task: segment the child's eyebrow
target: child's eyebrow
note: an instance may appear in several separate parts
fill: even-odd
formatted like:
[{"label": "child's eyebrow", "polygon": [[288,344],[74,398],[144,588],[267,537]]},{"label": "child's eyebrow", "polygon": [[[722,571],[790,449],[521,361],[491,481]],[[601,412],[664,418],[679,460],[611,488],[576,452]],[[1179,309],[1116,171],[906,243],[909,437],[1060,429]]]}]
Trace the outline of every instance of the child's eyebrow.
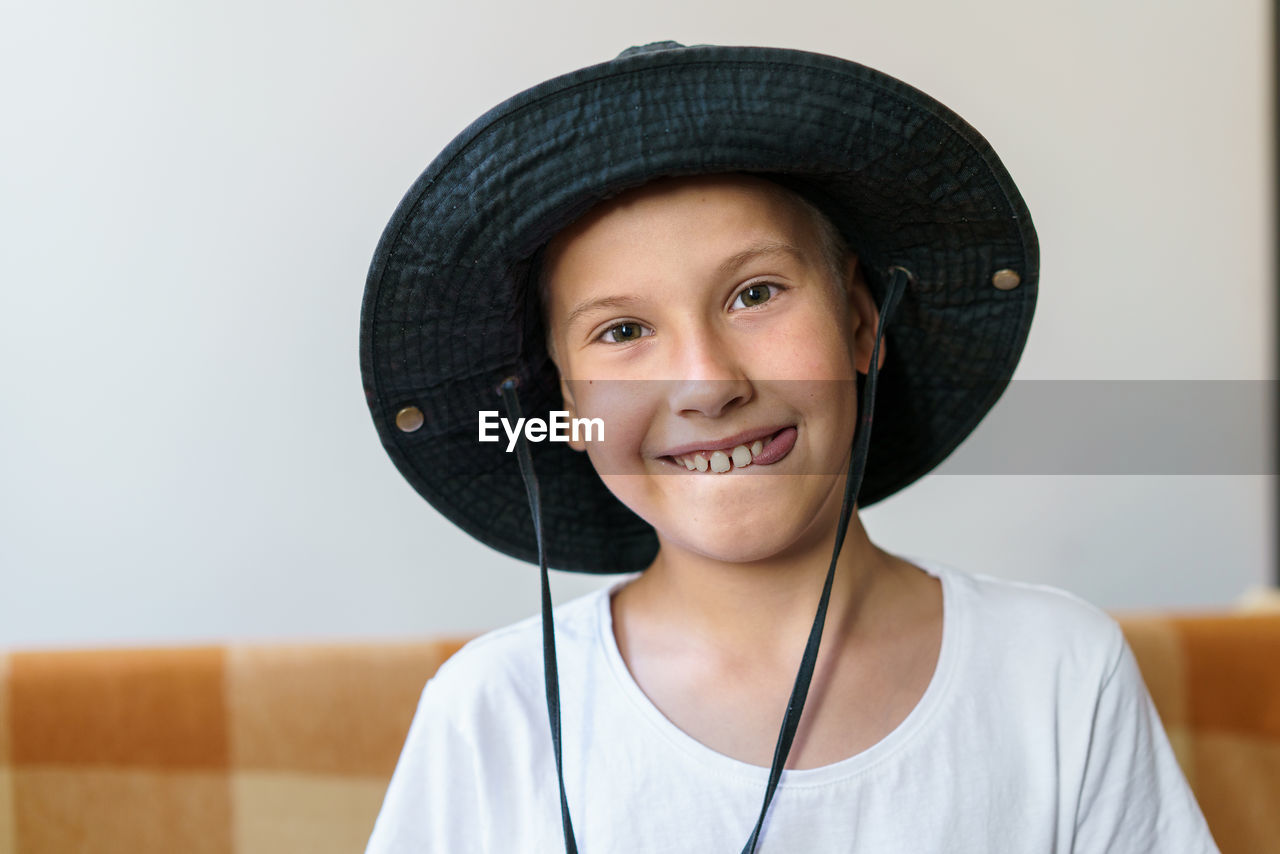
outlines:
[{"label": "child's eyebrow", "polygon": [[610,296],[587,300],[577,305],[570,313],[566,323],[566,327],[572,327],[577,319],[582,315],[601,308],[625,308],[636,304],[642,301],[639,297],[626,295]]},{"label": "child's eyebrow", "polygon": [[755,258],[766,255],[777,254],[788,254],[799,260],[804,261],[804,255],[799,249],[791,244],[780,241],[765,241],[751,246],[731,256],[721,263],[719,270],[721,274],[731,274]]}]

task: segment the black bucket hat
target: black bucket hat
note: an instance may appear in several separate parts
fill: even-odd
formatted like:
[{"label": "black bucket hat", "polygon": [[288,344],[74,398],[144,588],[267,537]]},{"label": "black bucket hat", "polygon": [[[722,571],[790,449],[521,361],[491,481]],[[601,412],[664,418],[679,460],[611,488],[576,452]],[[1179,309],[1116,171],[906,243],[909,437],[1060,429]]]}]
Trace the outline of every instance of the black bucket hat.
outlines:
[{"label": "black bucket hat", "polygon": [[[548,240],[600,201],[661,176],[732,172],[757,173],[798,191],[830,217],[859,256],[878,305],[893,267],[909,270],[910,281],[885,336],[894,341],[883,369],[859,505],[866,507],[902,489],[942,462],[977,425],[1007,386],[1026,341],[1038,292],[1038,244],[1028,211],[1009,174],[982,136],[943,104],[892,77],[844,59],[784,49],[679,45],[666,42],[628,50],[615,59],[544,82],[493,108],[455,138],[408,190],[381,238],[368,277],[361,318],[361,364],[366,397],[382,443],[408,482],[448,519],[484,543],[522,560],[538,561],[538,544],[524,483],[504,445],[477,442],[478,413],[499,408],[498,384],[515,375],[525,414],[544,417],[563,406],[533,300],[539,251]],[[656,534],[607,490],[585,455],[547,441],[530,446],[539,479],[547,561],[554,568],[598,574],[646,568],[657,552]]]}]

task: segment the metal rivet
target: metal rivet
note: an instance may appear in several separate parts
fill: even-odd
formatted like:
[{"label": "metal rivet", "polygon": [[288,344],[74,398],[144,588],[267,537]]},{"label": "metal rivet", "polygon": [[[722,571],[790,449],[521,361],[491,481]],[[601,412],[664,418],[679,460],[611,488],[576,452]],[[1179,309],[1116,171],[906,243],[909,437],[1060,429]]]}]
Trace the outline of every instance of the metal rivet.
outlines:
[{"label": "metal rivet", "polygon": [[992,283],[994,287],[1000,290],[1005,291],[1011,290],[1019,286],[1021,279],[1020,275],[1015,271],[1011,269],[1001,269],[993,274],[992,279]]},{"label": "metal rivet", "polygon": [[401,431],[406,433],[413,432],[419,429],[423,426],[425,420],[422,411],[415,406],[408,406],[401,409],[396,415],[395,419],[396,425]]}]

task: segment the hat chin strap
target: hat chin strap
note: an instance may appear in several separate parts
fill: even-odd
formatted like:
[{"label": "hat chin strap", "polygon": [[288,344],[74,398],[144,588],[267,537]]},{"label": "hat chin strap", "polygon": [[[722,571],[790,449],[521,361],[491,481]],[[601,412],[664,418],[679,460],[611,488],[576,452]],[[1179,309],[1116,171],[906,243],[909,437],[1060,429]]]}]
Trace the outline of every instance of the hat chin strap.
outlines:
[{"label": "hat chin strap", "polygon": [[[881,309],[848,470],[833,552],[814,620],[780,730],[760,813],[742,854],[755,854],[768,810],[778,785],[801,718],[815,667],[837,564],[865,470],[871,432],[880,347],[885,328],[906,286],[915,277],[902,266],[889,267],[890,280]],[[541,578],[541,603],[545,690],[559,790],[566,854],[578,854],[564,786],[559,692],[551,598],[542,523],[539,490],[528,444],[522,433],[517,442],[517,459],[525,486],[535,530]],[[516,392],[517,378],[509,377],[500,384],[499,390],[510,417],[519,420],[521,412]]]},{"label": "hat chin strap", "polygon": [[912,274],[902,266],[890,267],[891,278],[881,310],[864,391],[864,401],[859,411],[859,422],[854,441],[832,556],[818,607],[789,701],[778,739],[760,815],[742,854],[754,854],[769,806],[777,787],[799,724],[815,667],[836,568],[864,473],[870,438],[881,340],[887,322]]},{"label": "hat chin strap", "polygon": [[[560,704],[554,630],[548,570],[540,508],[539,489],[528,444],[522,431],[519,435],[516,451],[518,463],[525,488],[534,524],[541,578],[541,605],[545,690],[559,790],[562,823],[567,854],[578,854],[565,792],[562,761]],[[504,380],[498,388],[510,418],[519,424],[522,414],[515,388],[519,382],[514,376]]]}]

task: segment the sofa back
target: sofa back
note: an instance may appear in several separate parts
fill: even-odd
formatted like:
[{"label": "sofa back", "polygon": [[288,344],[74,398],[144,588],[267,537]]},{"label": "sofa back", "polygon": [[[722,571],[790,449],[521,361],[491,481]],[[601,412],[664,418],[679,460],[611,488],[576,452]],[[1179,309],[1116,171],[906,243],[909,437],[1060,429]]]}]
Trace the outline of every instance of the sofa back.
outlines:
[{"label": "sofa back", "polygon": [[[462,638],[401,643],[234,645],[216,647],[29,652],[0,654],[0,854],[302,854],[346,854],[363,851],[423,686],[436,668],[464,642]],[[1267,616],[1133,616],[1120,618],[1177,753],[1224,854],[1280,851],[1280,613]]]}]

